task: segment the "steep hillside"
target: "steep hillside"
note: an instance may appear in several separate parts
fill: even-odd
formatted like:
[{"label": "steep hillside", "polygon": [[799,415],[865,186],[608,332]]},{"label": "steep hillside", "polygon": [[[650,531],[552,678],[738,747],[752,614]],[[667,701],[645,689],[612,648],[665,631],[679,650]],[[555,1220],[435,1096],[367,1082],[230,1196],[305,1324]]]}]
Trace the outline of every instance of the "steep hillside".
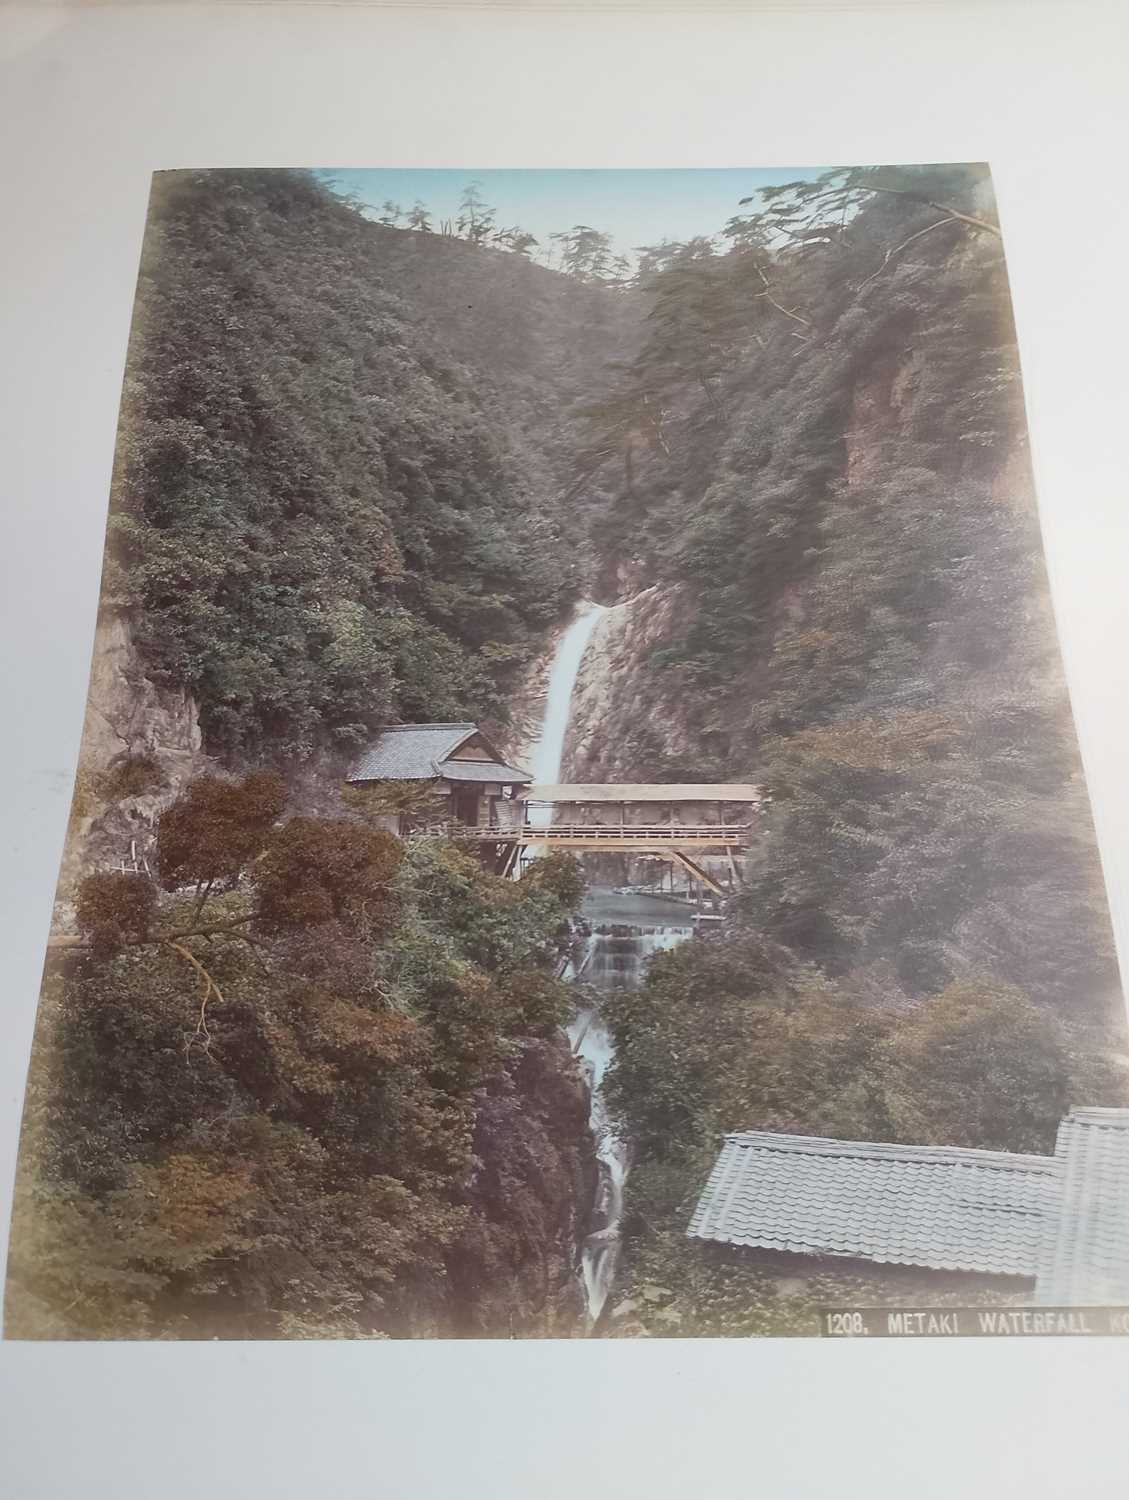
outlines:
[{"label": "steep hillside", "polygon": [[115,469],[106,571],[80,766],[27,1096],[8,1283],[7,1328],[23,1337],[572,1336],[583,1324],[575,1258],[594,1194],[588,1086],[563,1033],[571,996],[556,979],[580,885],[568,868],[554,891],[550,860],[520,886],[484,875],[473,856],[437,839],[405,849],[341,797],[343,761],[375,724],[406,718],[510,718],[513,683],[572,600],[577,573],[555,502],[571,471],[567,410],[633,336],[633,304],[506,254],[372,225],[304,173],[170,173],[158,181],[144,250]]},{"label": "steep hillside", "polygon": [[[1045,1151],[1068,1105],[1126,1101],[1125,1035],[1107,913],[1043,572],[1002,250],[985,173],[961,167],[842,172],[776,189],[728,226],[729,249],[705,239],[648,250],[635,288],[590,285],[482,245],[373,224],[306,172],[175,172],[158,180],[143,257],[115,469],[102,613],[61,901],[29,1081],[9,1281],[9,1328],[25,1337],[569,1336],[586,1328],[577,1251],[616,1268],[637,1332],[796,1332],[755,1287],[687,1247],[685,1228],[721,1131],[744,1129]],[[379,722],[473,717],[500,731],[512,754],[538,732],[551,650],[581,593],[606,605],[571,696],[564,776],[585,781],[756,781],[766,792],[744,878],[717,933],[657,954],[637,987],[601,994],[561,983],[584,883],[568,855],[546,854],[516,882],[486,874],[471,850],[440,837],[393,838],[378,800],[342,792],[343,763]],[[578,999],[596,1008],[614,1051],[594,1097],[564,1033]],[[591,1149],[608,1107],[631,1162],[622,1218]]]},{"label": "steep hillside", "polygon": [[767,791],[740,890],[720,931],[655,959],[640,989],[614,996],[604,1009],[616,1046],[605,1095],[633,1150],[611,1333],[699,1335],[814,1332],[819,1306],[882,1300],[890,1287],[775,1281],[738,1254],[711,1256],[686,1241],[686,1226],[724,1131],[762,1129],[855,1139],[1047,1151],[1071,1102],[1121,1106],[1129,1099],[1124,1016],[1101,874],[1055,637],[1040,546],[1004,260],[986,174],[971,167],[844,172],[775,192],[757,211],[733,220],[727,254],[704,242],[675,248],[650,278],[645,342],[609,396],[591,404],[579,493],[606,612],[577,682],[565,774],[579,780],[752,780]]},{"label": "steep hillside", "polygon": [[111,508],[111,547],[103,601],[128,615],[142,659],[155,678],[195,696],[207,750],[231,757],[352,744],[376,723],[406,718],[506,718],[506,688],[575,589],[573,550],[561,533],[554,490],[566,464],[561,414],[578,395],[599,387],[604,363],[630,335],[630,299],[577,283],[506,254],[372,225],[306,173],[164,173],[157,180],[142,263]]},{"label": "steep hillside", "polygon": [[[589,412],[594,470],[584,499],[607,597],[652,588],[638,606],[610,613],[580,682],[572,758],[585,779],[755,779],[774,797],[756,845],[743,911],[759,929],[837,976],[889,963],[895,985],[911,997],[933,992],[961,974],[984,969],[1073,1014],[1106,1015],[1116,978],[1104,896],[1051,617],[1027,457],[1023,407],[1001,241],[992,230],[990,187],[974,168],[871,173],[895,192],[858,191],[842,216],[806,187],[735,225],[729,254],[685,246],[652,278],[646,344],[615,390]],[[784,224],[797,233],[794,249],[779,249]],[[585,717],[584,704],[598,705],[599,733]]]}]

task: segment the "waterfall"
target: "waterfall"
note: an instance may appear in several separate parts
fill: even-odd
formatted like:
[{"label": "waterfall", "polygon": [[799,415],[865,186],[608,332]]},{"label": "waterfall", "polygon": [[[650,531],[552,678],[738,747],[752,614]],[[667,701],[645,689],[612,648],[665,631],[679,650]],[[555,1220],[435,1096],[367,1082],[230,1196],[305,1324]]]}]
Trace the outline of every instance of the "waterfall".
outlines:
[{"label": "waterfall", "polygon": [[[545,710],[539,737],[530,755],[531,770],[535,784],[555,784],[559,782],[564,745],[569,722],[572,694],[582,659],[597,624],[608,609],[604,606],[587,602],[582,604],[576,616],[559,640],[550,669]],[[527,819],[533,827],[548,827],[552,818],[552,806],[530,806]]]},{"label": "waterfall", "polygon": [[[580,1010],[568,1032],[573,1050],[588,1069],[591,1102],[589,1120],[598,1167],[598,1183],[591,1216],[592,1229],[581,1250],[581,1273],[589,1318],[593,1328],[603,1312],[613,1284],[619,1252],[624,1193],[630,1162],[628,1144],[618,1137],[610,1120],[602,1087],[604,1076],[614,1057],[614,1043],[597,1010]],[[586,900],[586,913],[593,927],[581,974],[601,991],[636,986],[650,953],[673,946],[691,935],[693,928],[677,922],[685,913],[672,905],[668,911],[676,926],[636,925],[659,913],[653,905],[639,910],[610,891],[593,891]],[[585,602],[559,640],[551,663],[544,716],[539,737],[529,756],[534,783],[558,784],[574,686],[587,646],[607,607]],[[528,822],[535,827],[548,827],[554,814],[551,804],[529,807]]]},{"label": "waterfall", "polygon": [[[609,1116],[602,1086],[605,1073],[615,1057],[613,1039],[596,1011],[586,1009],[579,1011],[569,1032],[574,1052],[588,1067],[591,1095],[589,1123],[595,1145],[599,1174],[592,1214],[593,1229],[582,1246],[581,1269],[589,1317],[594,1326],[601,1315],[613,1286],[619,1254],[624,1192],[630,1166],[629,1145],[616,1134]],[[619,922],[594,926],[582,974],[595,988],[607,992],[639,985],[646,962],[653,953],[671,948],[693,934],[690,925],[640,926]],[[585,907],[590,916],[598,916],[602,909],[614,915],[634,915],[613,892],[597,890],[589,894]]]}]

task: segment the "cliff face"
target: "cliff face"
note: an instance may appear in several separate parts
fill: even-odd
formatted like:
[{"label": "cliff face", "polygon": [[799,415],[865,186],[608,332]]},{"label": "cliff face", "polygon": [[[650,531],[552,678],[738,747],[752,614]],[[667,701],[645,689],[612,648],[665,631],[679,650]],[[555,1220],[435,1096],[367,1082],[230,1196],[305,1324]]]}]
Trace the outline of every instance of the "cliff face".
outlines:
[{"label": "cliff face", "polygon": [[645,671],[645,663],[670,635],[685,593],[678,585],[653,585],[609,608],[595,629],[575,683],[561,774],[566,781],[591,782],[645,779],[636,772],[648,743],[670,761],[697,753],[693,727],[680,715],[677,703],[670,703],[660,720],[653,718]]},{"label": "cliff face", "polygon": [[106,613],[97,624],[74,797],[62,861],[57,901],[70,902],[77,882],[92,871],[136,858],[153,864],[156,819],[189,779],[201,772],[208,763],[203,753],[197,703],[186,689],[155,684],[138,650],[128,620],[118,613]]},{"label": "cliff face", "polygon": [[577,1250],[587,1230],[587,1215],[595,1194],[596,1170],[589,1120],[589,1091],[586,1077],[562,1034],[553,1040],[527,1045],[518,1064],[484,1091],[477,1104],[474,1149],[480,1164],[469,1189],[469,1199],[478,1208],[477,1229],[449,1259],[448,1328],[466,1337],[573,1337],[584,1328],[584,1298],[577,1272]]},{"label": "cliff face", "polygon": [[[876,201],[860,210],[847,242],[780,267],[772,297],[796,316],[772,314],[738,255],[681,263],[654,295],[666,314],[610,403],[606,442],[613,449],[626,407],[638,415],[625,440],[630,462],[607,464],[588,514],[601,577],[620,600],[601,623],[578,681],[566,762],[575,780],[746,780],[765,786],[770,798],[747,862],[742,917],[835,976],[894,972],[889,1001],[920,1000],[967,973],[990,973],[1085,1024],[1108,1013],[1117,978],[1102,883],[1055,637],[1037,523],[1006,276],[998,239],[942,225],[887,262],[884,255],[929,224],[923,208]],[[707,346],[696,333],[713,298],[718,309]],[[657,415],[656,371],[669,382]]]}]

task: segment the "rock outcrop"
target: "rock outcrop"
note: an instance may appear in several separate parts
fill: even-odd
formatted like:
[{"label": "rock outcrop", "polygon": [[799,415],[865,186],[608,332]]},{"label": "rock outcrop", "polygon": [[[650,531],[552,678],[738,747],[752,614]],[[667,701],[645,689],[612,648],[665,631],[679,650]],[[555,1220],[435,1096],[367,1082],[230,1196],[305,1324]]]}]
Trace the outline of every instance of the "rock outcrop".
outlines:
[{"label": "rock outcrop", "polygon": [[94,869],[132,861],[151,862],[156,820],[187,780],[202,770],[208,762],[203,752],[197,704],[189,692],[154,682],[136,646],[128,619],[118,613],[106,613],[99,620],[95,634],[91,672],[74,793],[57,894],[57,916],[65,927],[75,884]]},{"label": "rock outcrop", "polygon": [[654,714],[643,664],[667,640],[682,597],[679,587],[654,585],[609,609],[597,626],[583,660],[574,690],[561,776],[567,781],[588,782],[647,779],[636,746],[643,735],[661,756],[672,759],[696,753],[690,725],[680,716],[677,704],[666,704],[661,716]]}]

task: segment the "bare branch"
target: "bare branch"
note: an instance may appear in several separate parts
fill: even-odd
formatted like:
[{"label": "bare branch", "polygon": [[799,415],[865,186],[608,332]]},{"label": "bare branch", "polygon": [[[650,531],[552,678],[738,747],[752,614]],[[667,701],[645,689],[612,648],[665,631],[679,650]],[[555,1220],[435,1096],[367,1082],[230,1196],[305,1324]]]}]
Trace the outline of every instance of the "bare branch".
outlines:
[{"label": "bare branch", "polygon": [[994,235],[998,238],[1002,238],[1002,232],[998,226],[945,205],[933,201],[911,191],[867,184],[855,186],[855,191],[864,191],[904,197],[929,207],[952,218]]},{"label": "bare branch", "polygon": [[[254,920],[254,914],[233,919],[229,922],[196,927],[159,934],[151,937],[124,939],[121,946],[126,947],[156,946],[195,936],[228,935],[256,947],[264,946],[258,941],[239,929],[241,925]],[[80,935],[55,935],[48,938],[47,950],[54,951],[90,949],[91,944],[90,938]]]},{"label": "bare branch", "polygon": [[767,299],[772,306],[786,316],[806,327],[812,327],[811,322],[783,306],[773,297],[770,284],[761,268],[757,267],[758,274],[766,290],[759,294],[754,294],[754,299],[763,298]]},{"label": "bare branch", "polygon": [[190,950],[175,942],[169,942],[168,946],[180,955],[200,973],[206,983],[200,1003],[198,1018],[194,1032],[186,1038],[185,1045],[186,1057],[190,1050],[193,1042],[199,1040],[204,1051],[210,1054],[212,1035],[208,1027],[206,1013],[208,1001],[214,992],[220,1003],[224,1003],[224,998],[218,986],[211,975]]},{"label": "bare branch", "polygon": [[888,250],[881,264],[875,272],[860,284],[857,290],[859,294],[884,271],[892,259],[914,241],[935,229],[956,221],[955,217],[949,216],[933,223],[917,231],[904,240],[898,245]]}]

